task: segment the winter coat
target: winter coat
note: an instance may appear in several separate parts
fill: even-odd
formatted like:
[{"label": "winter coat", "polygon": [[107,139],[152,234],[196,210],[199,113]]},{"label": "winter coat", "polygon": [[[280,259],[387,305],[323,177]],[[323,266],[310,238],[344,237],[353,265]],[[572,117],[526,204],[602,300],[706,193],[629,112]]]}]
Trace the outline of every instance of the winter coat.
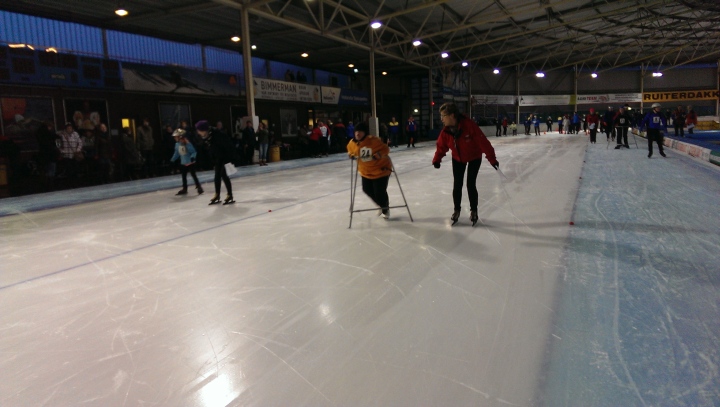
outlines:
[{"label": "winter coat", "polygon": [[686,118],[686,124],[688,125],[692,124],[696,126],[698,121],[697,120],[697,114],[693,111],[695,110],[691,110],[687,113]]},{"label": "winter coat", "polygon": [[143,151],[149,151],[153,150],[154,144],[153,131],[151,126],[142,126],[138,127],[137,132],[137,142],[136,142],[138,150]]},{"label": "winter coat", "polygon": [[586,121],[590,130],[597,130],[599,129],[599,125],[600,119],[599,115],[595,113],[591,114],[590,114],[586,117]]},{"label": "winter coat", "polygon": [[640,126],[641,129],[653,129],[667,131],[667,122],[665,116],[661,113],[657,113],[651,110],[643,119]]},{"label": "winter coat", "polygon": [[172,162],[180,158],[181,164],[186,166],[189,165],[194,164],[197,154],[197,152],[193,145],[186,138],[181,138],[175,145],[175,150],[174,154],[170,160]]},{"label": "winter coat", "polygon": [[613,125],[617,127],[622,127],[626,128],[631,126],[632,122],[632,117],[627,113],[621,113],[623,114],[618,113],[617,117],[616,115]]},{"label": "winter coat", "polygon": [[491,164],[497,164],[494,149],[491,144],[480,128],[470,119],[464,116],[459,116],[457,125],[454,131],[448,127],[443,128],[438,137],[436,144],[436,151],[433,159],[433,163],[439,163],[446,154],[448,150],[451,150],[453,159],[462,163],[467,163],[474,160],[482,158],[483,152]]},{"label": "winter coat", "polygon": [[234,157],[234,148],[230,138],[227,134],[211,127],[208,133],[208,137],[204,139],[204,143],[208,148],[215,164],[225,164],[233,161]]},{"label": "winter coat", "polygon": [[269,133],[267,129],[262,129],[257,131],[258,144],[269,144]]},{"label": "winter coat", "polygon": [[367,135],[360,141],[354,139],[347,144],[348,155],[358,159],[358,171],[364,178],[371,179],[376,179],[388,176],[390,175],[392,166],[389,157],[389,146],[379,138],[372,135]]}]

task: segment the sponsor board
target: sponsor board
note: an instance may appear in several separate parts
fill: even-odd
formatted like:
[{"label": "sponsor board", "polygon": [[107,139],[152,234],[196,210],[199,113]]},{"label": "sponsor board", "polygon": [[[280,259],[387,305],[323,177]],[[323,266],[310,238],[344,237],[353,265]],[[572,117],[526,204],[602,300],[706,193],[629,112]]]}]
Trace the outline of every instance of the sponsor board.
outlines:
[{"label": "sponsor board", "polygon": [[642,95],[642,101],[645,102],[680,101],[701,100],[717,100],[719,97],[719,90],[694,90],[692,91],[683,91],[661,92],[644,92]]}]

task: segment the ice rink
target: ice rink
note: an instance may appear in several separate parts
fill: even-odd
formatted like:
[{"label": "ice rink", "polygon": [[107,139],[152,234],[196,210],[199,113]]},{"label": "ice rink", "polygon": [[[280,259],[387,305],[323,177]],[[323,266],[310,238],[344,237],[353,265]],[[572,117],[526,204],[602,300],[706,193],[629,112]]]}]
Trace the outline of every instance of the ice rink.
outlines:
[{"label": "ice rink", "polygon": [[[208,206],[213,186],[206,181],[204,196],[175,197],[180,176],[0,201],[0,338],[0,406],[38,406],[719,406],[720,394],[720,169],[669,150],[648,160],[645,139],[629,150],[608,150],[603,136],[590,146],[585,136],[552,134],[537,137],[491,137],[505,180],[484,160],[478,179],[480,223],[471,228],[465,192],[460,223],[450,227],[452,178],[449,156],[438,171],[431,166],[434,143],[392,150],[392,157],[415,222],[404,209],[393,209],[388,222],[372,212],[355,213],[349,230],[350,162],[341,155],[240,169],[233,182],[236,205]],[[389,185],[391,205],[404,204],[393,177]],[[358,189],[356,209],[373,207]]]}]

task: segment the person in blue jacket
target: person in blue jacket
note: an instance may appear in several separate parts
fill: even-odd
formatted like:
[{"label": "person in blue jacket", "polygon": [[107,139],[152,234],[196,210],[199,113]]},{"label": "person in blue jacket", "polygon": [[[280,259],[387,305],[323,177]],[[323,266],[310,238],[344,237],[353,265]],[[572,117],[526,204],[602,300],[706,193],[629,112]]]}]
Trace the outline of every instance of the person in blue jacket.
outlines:
[{"label": "person in blue jacket", "polygon": [[182,188],[176,195],[187,195],[187,175],[189,171],[195,184],[198,194],[202,194],[204,191],[197,177],[195,169],[195,164],[197,153],[192,143],[185,137],[186,131],[182,129],[178,129],[174,131],[172,135],[176,142],[174,153],[170,161],[173,162],[180,159],[180,166],[182,178]]},{"label": "person in blue jacket", "polygon": [[659,152],[661,156],[666,157],[663,148],[663,134],[667,132],[667,122],[665,116],[660,111],[662,106],[658,103],[652,103],[652,109],[643,119],[640,125],[640,130],[647,129],[648,151],[648,158],[651,158],[653,154],[653,140],[657,143]]},{"label": "person in blue jacket", "polygon": [[535,136],[540,136],[540,126],[541,122],[540,118],[536,115],[533,115],[532,121],[533,127],[534,125]]}]

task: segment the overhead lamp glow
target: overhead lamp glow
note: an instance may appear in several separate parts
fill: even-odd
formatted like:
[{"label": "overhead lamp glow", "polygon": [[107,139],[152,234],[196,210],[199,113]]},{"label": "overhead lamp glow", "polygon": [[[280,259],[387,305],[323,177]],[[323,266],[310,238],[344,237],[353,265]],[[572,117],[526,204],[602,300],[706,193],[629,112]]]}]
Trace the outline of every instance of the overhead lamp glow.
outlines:
[{"label": "overhead lamp glow", "polygon": [[378,21],[373,21],[370,26],[374,29],[377,29],[381,27],[382,25],[382,23]]},{"label": "overhead lamp glow", "polygon": [[238,36],[233,36],[232,38],[231,36],[231,41],[236,42],[238,42],[242,39]]},{"label": "overhead lamp glow", "polygon": [[126,16],[130,13],[129,12],[123,8],[119,8],[115,10],[115,14],[121,17],[125,17]]},{"label": "overhead lamp glow", "polygon": [[445,52],[442,52],[441,55],[442,58],[447,58],[449,57],[449,53]]},{"label": "overhead lamp glow", "polygon": [[597,78],[598,76],[598,74],[594,72],[592,74],[591,72],[591,77],[593,78]]},{"label": "overhead lamp glow", "polygon": [[421,45],[423,43],[419,40],[414,40],[412,44],[416,47]]},{"label": "overhead lamp glow", "polygon": [[358,73],[360,71],[356,68],[354,68],[353,71],[354,73]]},{"label": "overhead lamp glow", "polygon": [[387,74],[386,70],[385,72],[384,70],[382,73],[383,76],[386,76]]},{"label": "overhead lamp glow", "polygon": [[653,72],[652,75],[654,77],[661,77],[663,76],[662,72]]},{"label": "overhead lamp glow", "polygon": [[55,53],[59,52],[53,47],[50,47],[45,50],[47,52]]},{"label": "overhead lamp glow", "polygon": [[494,69],[493,72],[493,74],[499,74],[500,72],[500,70],[498,69]]},{"label": "overhead lamp glow", "polygon": [[351,64],[348,64],[349,69],[350,68],[354,68],[355,67],[354,64],[350,63]]},{"label": "overhead lamp glow", "polygon": [[255,45],[251,45],[251,49],[254,50],[258,49],[257,48],[257,46]]},{"label": "overhead lamp glow", "polygon": [[301,54],[301,57],[306,58],[310,55],[309,54],[305,52]]},{"label": "overhead lamp glow", "polygon": [[464,67],[466,67],[470,64],[466,61],[464,61],[460,64]]},{"label": "overhead lamp glow", "polygon": [[538,72],[537,74],[536,72],[536,77],[540,78],[544,78],[545,76],[546,75],[542,72]]},{"label": "overhead lamp glow", "polygon": [[418,113],[419,111],[416,107],[414,110],[414,113]]}]

